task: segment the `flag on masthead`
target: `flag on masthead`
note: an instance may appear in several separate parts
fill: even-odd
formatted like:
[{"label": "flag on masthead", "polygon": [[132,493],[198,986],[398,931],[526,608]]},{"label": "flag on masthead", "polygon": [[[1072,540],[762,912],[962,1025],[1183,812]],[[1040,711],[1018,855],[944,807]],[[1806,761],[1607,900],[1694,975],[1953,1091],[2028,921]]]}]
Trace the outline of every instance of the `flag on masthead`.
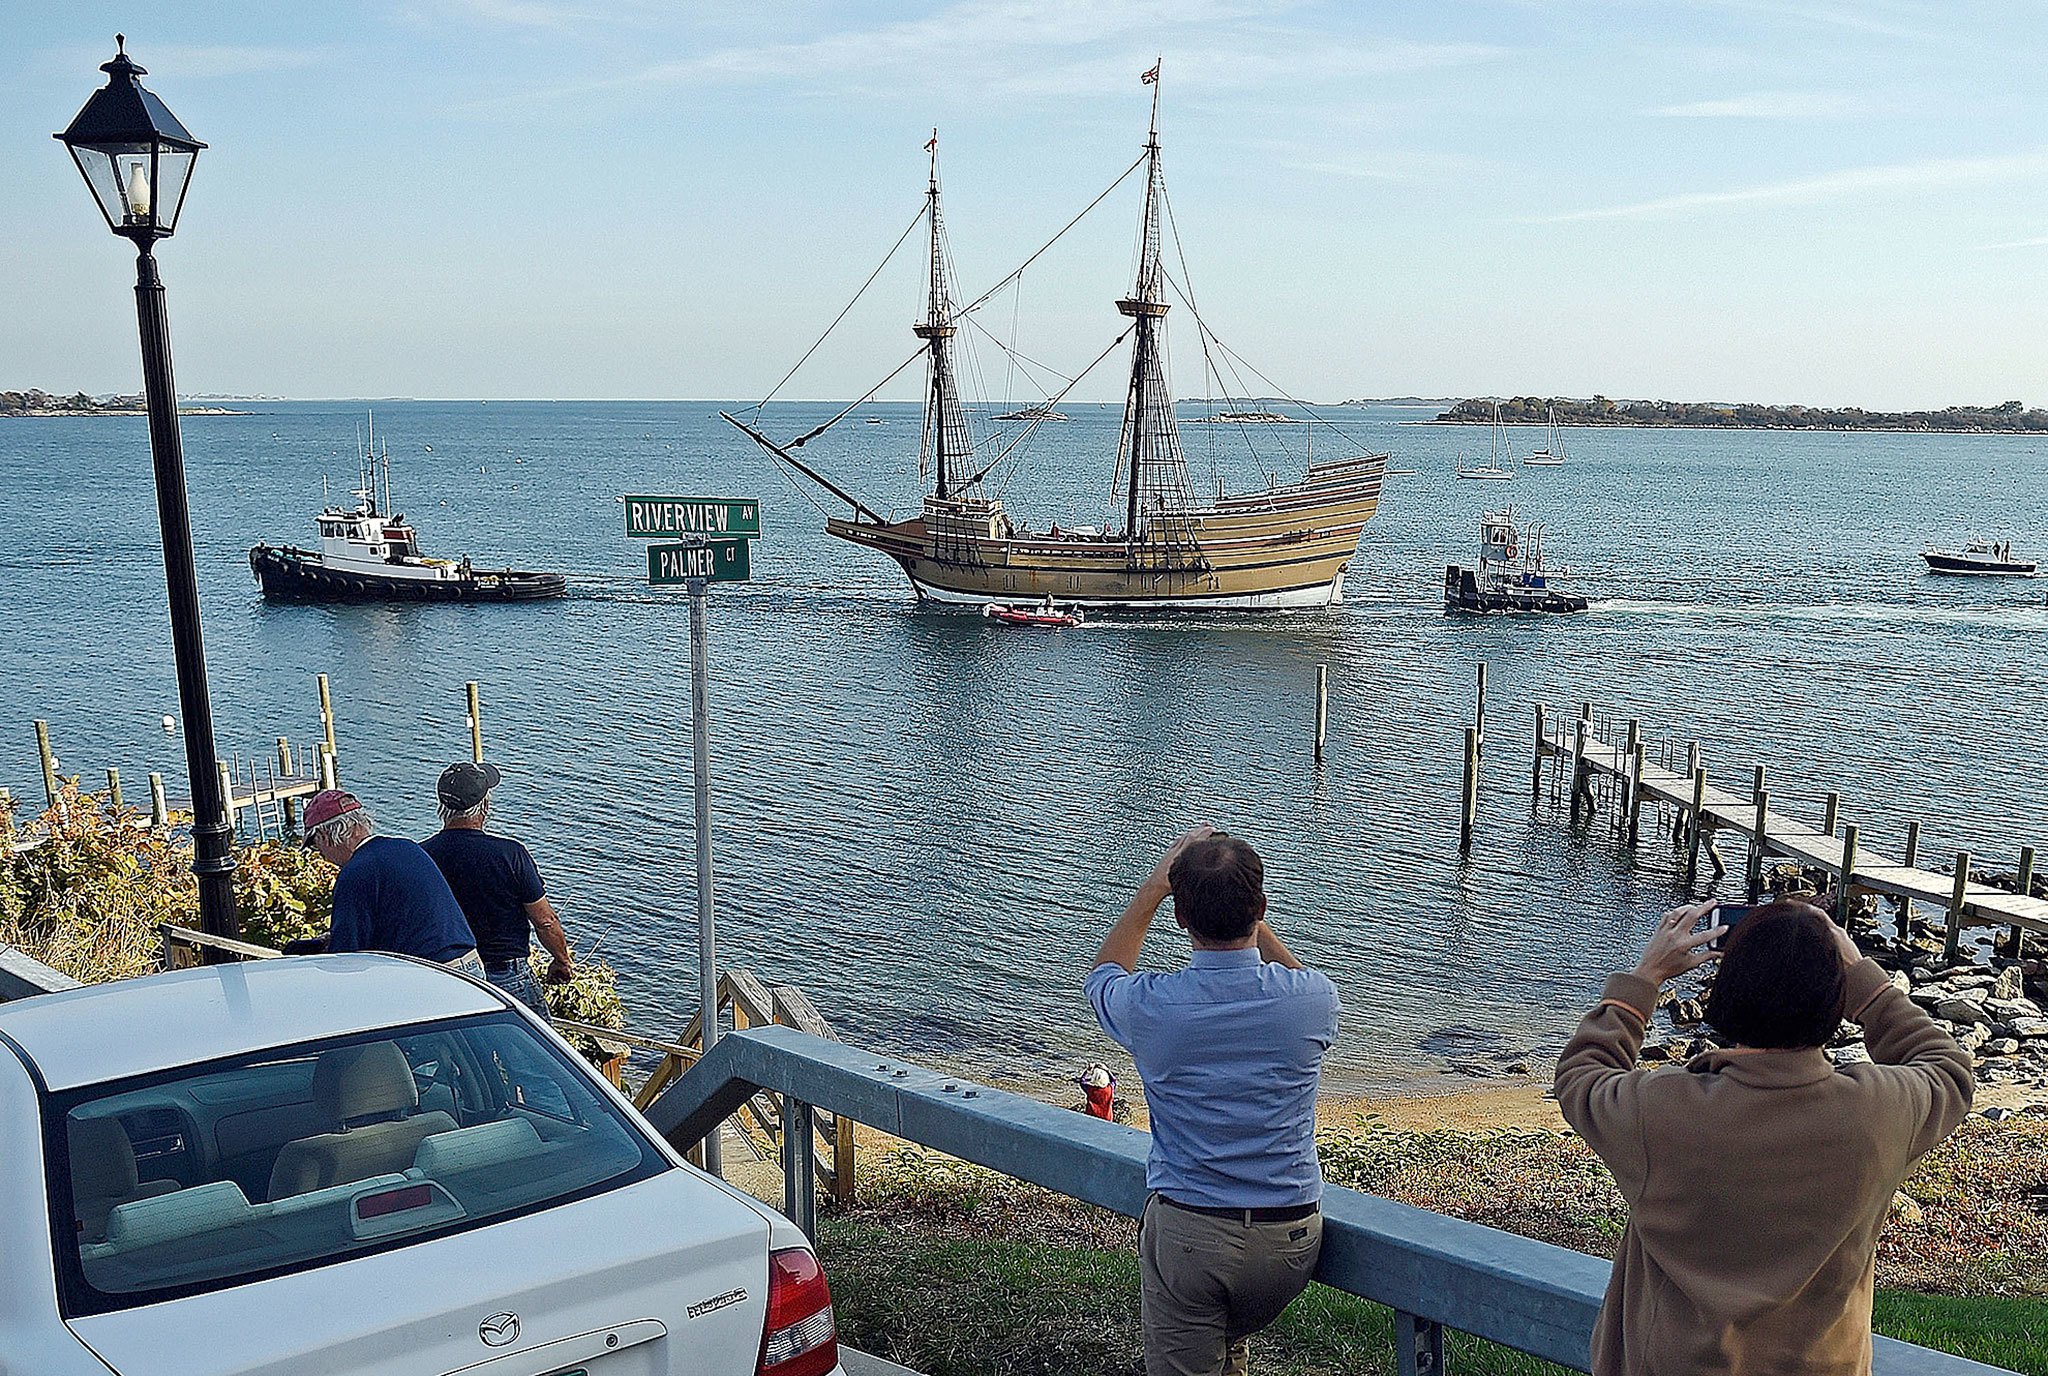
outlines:
[{"label": "flag on masthead", "polygon": [[1157,84],[1160,74],[1160,63],[1156,61],[1153,67],[1141,74],[1141,84]]}]

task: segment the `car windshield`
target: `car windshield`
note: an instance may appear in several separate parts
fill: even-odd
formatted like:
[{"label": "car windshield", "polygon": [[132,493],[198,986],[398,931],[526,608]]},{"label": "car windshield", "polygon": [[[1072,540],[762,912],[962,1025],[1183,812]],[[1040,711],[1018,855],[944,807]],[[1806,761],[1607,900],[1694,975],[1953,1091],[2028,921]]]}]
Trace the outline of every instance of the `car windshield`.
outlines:
[{"label": "car windshield", "polygon": [[53,1214],[63,1256],[69,1312],[99,1312],[301,1270],[523,1214],[629,1183],[668,1167],[666,1160],[564,1053],[516,1014],[499,1014],[293,1047],[66,1094],[56,1104],[51,1136]]}]

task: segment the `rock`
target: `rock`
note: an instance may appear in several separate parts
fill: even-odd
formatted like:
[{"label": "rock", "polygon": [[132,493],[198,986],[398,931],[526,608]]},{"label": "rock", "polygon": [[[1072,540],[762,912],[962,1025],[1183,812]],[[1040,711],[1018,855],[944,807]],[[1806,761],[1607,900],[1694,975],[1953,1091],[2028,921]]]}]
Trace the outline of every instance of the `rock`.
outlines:
[{"label": "rock", "polygon": [[2048,1038],[2048,1018],[2024,1018],[2015,1020],[2012,1024],[2012,1032],[2015,1037],[2022,1039]]},{"label": "rock", "polygon": [[2020,1050],[2020,1043],[2017,1039],[2010,1037],[2001,1037],[1989,1041],[1983,1049],[1987,1055],[2002,1056],[2013,1056]]},{"label": "rock", "polygon": [[1929,987],[1906,990],[1911,1001],[1917,1006],[1930,1011],[1934,1010],[1943,999],[1949,996],[1945,991],[1939,991]]},{"label": "rock", "polygon": [[1921,1206],[1903,1191],[1895,1192],[1888,1211],[1890,1217],[1893,1221],[1909,1226],[1918,1225],[1924,1221],[1924,1212]]},{"label": "rock", "polygon": [[1913,992],[1910,977],[1903,971],[1892,973],[1889,979],[1891,986],[1900,992],[1906,994],[1910,997]]},{"label": "rock", "polygon": [[2003,1000],[2014,1000],[2024,997],[2024,972],[2020,966],[2015,965],[2007,968],[1998,975],[1991,988],[1991,998]]},{"label": "rock", "polygon": [[1506,1067],[1506,1073],[1513,1075],[1529,1076],[1532,1072],[1529,1063],[1518,1061],[1510,1064]]},{"label": "rock", "polygon": [[1996,1122],[2004,1121],[2017,1116],[2015,1110],[2004,1106],[1993,1106],[1981,1110],[1981,1116],[1989,1121]]},{"label": "rock", "polygon": [[1957,1033],[1956,1040],[1963,1049],[1973,1054],[1991,1039],[1990,1030],[1983,1026],[1970,1026]]},{"label": "rock", "polygon": [[1866,1048],[1860,1044],[1838,1048],[1827,1053],[1831,1061],[1839,1068],[1857,1064],[1869,1063],[1871,1058]]},{"label": "rock", "polygon": [[[1975,1025],[1988,1024],[1991,1020],[1980,1002],[1962,997],[1949,997],[1941,1000],[1933,1009],[1935,1017],[1952,1023]],[[2048,1035],[2048,1021],[2043,1021],[2044,1035]]]},{"label": "rock", "polygon": [[1660,1042],[1647,1042],[1642,1047],[1638,1057],[1644,1062],[1668,1062],[1672,1057],[1672,1050],[1668,1044]]},{"label": "rock", "polygon": [[1704,1021],[1704,1006],[1700,1000],[1688,998],[1679,1000],[1671,1006],[1670,1017],[1675,1026],[1696,1026]]},{"label": "rock", "polygon": [[2014,1021],[2025,1018],[2041,1018],[2042,1009],[2033,1000],[2022,998],[2007,999],[1994,997],[1985,999],[1984,1010],[1994,1018],[2003,1021]]}]

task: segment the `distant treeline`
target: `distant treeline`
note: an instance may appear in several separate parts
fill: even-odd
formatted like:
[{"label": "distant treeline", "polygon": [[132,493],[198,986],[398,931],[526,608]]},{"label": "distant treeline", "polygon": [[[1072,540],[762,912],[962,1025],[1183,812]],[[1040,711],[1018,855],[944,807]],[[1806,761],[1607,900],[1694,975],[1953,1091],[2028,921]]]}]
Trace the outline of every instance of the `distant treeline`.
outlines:
[{"label": "distant treeline", "polygon": [[1603,396],[1583,399],[1523,396],[1503,399],[1473,398],[1461,401],[1436,418],[1452,423],[1491,423],[1496,403],[1503,421],[1520,424],[1542,424],[1553,407],[1559,424],[1838,430],[1892,430],[2016,432],[2048,431],[2048,412],[2013,400],[1994,406],[1956,406],[1937,411],[1886,413],[1851,407],[1840,408],[1660,401],[1616,401]]},{"label": "distant treeline", "polygon": [[138,395],[97,399],[81,392],[62,397],[36,388],[23,391],[0,391],[0,416],[56,415],[81,413],[86,414],[109,412],[135,412],[142,410],[143,398]]}]

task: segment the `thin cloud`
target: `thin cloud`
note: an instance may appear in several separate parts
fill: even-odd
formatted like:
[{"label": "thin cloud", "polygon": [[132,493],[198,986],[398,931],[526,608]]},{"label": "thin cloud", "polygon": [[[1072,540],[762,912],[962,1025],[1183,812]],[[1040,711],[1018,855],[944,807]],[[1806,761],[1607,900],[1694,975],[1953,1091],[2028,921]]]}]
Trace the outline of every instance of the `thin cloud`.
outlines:
[{"label": "thin cloud", "polygon": [[1848,168],[1804,178],[1720,191],[1682,193],[1633,203],[1524,218],[1522,223],[1564,223],[1669,217],[1739,205],[1818,204],[1883,192],[1913,194],[1966,185],[2011,181],[2048,172],[2048,149],[2022,153]]},{"label": "thin cloud", "polygon": [[1669,105],[1647,112],[1656,117],[1714,119],[1819,119],[1852,117],[1873,113],[1877,107],[1868,98],[1844,93],[1785,91],[1765,91],[1724,98]]},{"label": "thin cloud", "polygon": [[[1269,23],[1290,5],[1154,0],[1112,7],[1085,0],[967,0],[921,18],[855,28],[808,40],[731,45],[602,79],[538,92],[509,95],[487,104],[575,98],[608,91],[757,84],[796,80],[888,87],[911,77],[925,84],[940,72],[985,92],[1044,97],[1102,90],[1110,80],[1131,80],[1165,48],[1169,80],[1183,77],[1206,91],[1263,89],[1287,83],[1367,78],[1430,70],[1488,60],[1500,50],[1486,45],[1403,41],[1336,42]],[[469,0],[478,4],[524,4],[527,0]],[[1129,48],[1121,57],[1105,53],[1105,44]]]},{"label": "thin cloud", "polygon": [[2048,234],[2015,240],[1973,246],[1979,251],[2009,250],[2048,246]]}]

